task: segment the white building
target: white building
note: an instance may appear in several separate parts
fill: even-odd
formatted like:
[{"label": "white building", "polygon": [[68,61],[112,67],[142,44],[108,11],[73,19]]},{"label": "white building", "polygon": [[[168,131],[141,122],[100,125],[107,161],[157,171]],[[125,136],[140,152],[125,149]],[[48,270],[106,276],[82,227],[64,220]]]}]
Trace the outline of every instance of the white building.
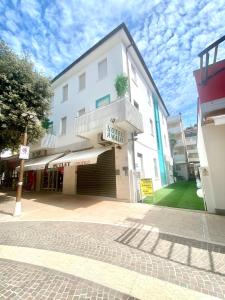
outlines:
[{"label": "white building", "polygon": [[173,165],[175,177],[178,179],[184,180],[188,180],[189,176],[188,169],[188,162],[187,157],[186,144],[184,132],[181,115],[177,115],[179,116],[172,116],[167,119],[170,142],[173,161]]},{"label": "white building", "polygon": [[189,127],[184,130],[186,146],[187,155],[188,163],[189,179],[194,179],[196,176],[197,171],[198,173],[199,162],[199,158],[197,146],[197,125],[194,126],[190,127]]},{"label": "white building", "polygon": [[[171,157],[166,119],[168,115],[167,109],[140,53],[125,25],[121,24],[109,34],[80,57],[53,79],[52,84],[54,91],[51,114],[52,128],[37,145],[33,145],[32,150],[33,158],[26,163],[25,170],[30,171],[30,179],[33,189],[60,190],[66,194],[77,194],[101,195],[134,202],[139,200],[139,178],[152,178],[155,191],[170,182]],[[124,73],[129,79],[129,91],[124,97],[118,98],[114,85],[116,76]],[[105,137],[109,132],[111,127],[111,138]],[[27,172],[27,181],[29,184],[29,172]]]}]

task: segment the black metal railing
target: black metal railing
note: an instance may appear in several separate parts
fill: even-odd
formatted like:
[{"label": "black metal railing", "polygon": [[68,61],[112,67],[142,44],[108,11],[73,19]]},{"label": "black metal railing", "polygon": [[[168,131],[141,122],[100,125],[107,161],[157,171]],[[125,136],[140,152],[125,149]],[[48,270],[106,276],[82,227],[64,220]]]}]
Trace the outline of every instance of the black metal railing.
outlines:
[{"label": "black metal railing", "polygon": [[[207,81],[211,76],[208,75],[208,71],[210,54],[214,53],[213,54],[213,63],[214,65],[217,61],[218,53],[218,46],[225,41],[225,36],[222,37],[210,45],[200,53],[199,52],[200,61],[201,79],[201,83],[205,85]],[[204,61],[205,59],[205,63],[204,65]],[[213,76],[215,75],[214,73]],[[223,67],[222,69],[224,69]],[[221,71],[220,69],[219,71]],[[217,72],[218,74],[218,71]]]}]

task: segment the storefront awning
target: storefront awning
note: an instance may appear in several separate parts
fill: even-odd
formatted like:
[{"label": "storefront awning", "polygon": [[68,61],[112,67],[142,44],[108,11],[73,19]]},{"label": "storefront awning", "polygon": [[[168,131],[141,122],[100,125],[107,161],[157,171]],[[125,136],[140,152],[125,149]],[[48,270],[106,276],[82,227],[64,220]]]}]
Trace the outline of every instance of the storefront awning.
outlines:
[{"label": "storefront awning", "polygon": [[[60,154],[56,154],[42,157],[32,159],[25,161],[24,168],[25,171],[34,170],[38,170],[45,169],[46,165],[50,163],[52,161],[62,156],[64,154],[62,153],[58,153]],[[19,169],[19,167],[16,168]]]},{"label": "storefront awning", "polygon": [[53,161],[50,162],[48,167],[50,168],[62,166],[84,165],[87,164],[95,164],[97,161],[98,156],[104,152],[109,150],[112,148],[110,147],[105,147],[103,148],[99,148],[81,151],[75,152],[70,153]]}]

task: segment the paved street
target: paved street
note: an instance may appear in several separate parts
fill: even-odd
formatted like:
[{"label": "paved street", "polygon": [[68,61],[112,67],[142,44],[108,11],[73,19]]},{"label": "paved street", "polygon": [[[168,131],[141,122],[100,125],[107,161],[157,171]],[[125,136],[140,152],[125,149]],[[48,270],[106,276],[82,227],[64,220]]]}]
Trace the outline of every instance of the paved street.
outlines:
[{"label": "paved street", "polygon": [[[180,236],[178,231],[181,220],[175,218],[178,210],[161,210],[163,216],[168,227],[166,232],[157,220],[157,214],[159,210],[154,211],[154,207],[138,205],[129,204],[103,200],[99,202],[92,199],[93,205],[86,206],[90,215],[88,220],[87,215],[77,208],[73,210],[75,217],[72,221],[65,221],[66,216],[72,212],[67,209],[61,209],[61,220],[38,220],[38,214],[42,217],[41,208],[36,209],[36,218],[30,220],[35,211],[30,207],[30,215],[25,212],[21,218],[12,219],[8,214],[13,206],[13,198],[4,199],[2,194],[0,206],[2,220],[0,227],[0,299],[202,299],[225,298],[225,246],[222,241],[222,234],[224,227],[220,229],[216,238],[217,242],[204,241],[198,230],[199,238],[191,238],[191,233],[195,228],[193,224],[186,223],[186,232],[180,225]],[[222,224],[223,217],[211,216],[207,224],[208,233],[207,237],[212,239],[212,232]],[[100,217],[102,210],[108,207],[117,217],[109,219],[108,225],[103,223],[105,219]],[[185,222],[188,214],[195,220],[196,214],[202,219],[203,213],[186,212],[180,210]],[[49,205],[42,199],[42,203],[45,208],[45,217],[48,217],[46,209]],[[97,218],[96,207],[100,209],[99,224]],[[91,221],[91,210],[92,208],[95,222]],[[172,225],[177,223],[177,232]],[[125,218],[125,207],[127,207],[127,218]],[[210,226],[213,219],[216,226]],[[120,205],[123,212],[119,212]],[[50,206],[48,214],[52,211]],[[105,213],[110,217],[109,212]]]}]

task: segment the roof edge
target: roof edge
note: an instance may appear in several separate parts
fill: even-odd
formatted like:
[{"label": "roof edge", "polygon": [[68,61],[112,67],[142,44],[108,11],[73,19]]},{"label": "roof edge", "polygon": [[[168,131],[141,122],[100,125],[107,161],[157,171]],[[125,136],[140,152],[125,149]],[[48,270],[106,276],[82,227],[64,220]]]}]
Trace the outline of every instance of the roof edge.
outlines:
[{"label": "roof edge", "polygon": [[160,99],[163,106],[168,116],[169,116],[169,113],[165,104],[156,85],[146,64],[138,48],[129,31],[125,23],[123,22],[93,46],[90,48],[83,54],[79,57],[61,72],[52,79],[51,83],[55,82],[58,79],[75,65],[78,63],[96,49],[100,46],[115,34],[121,30],[122,28],[126,34],[136,53],[147,75],[152,83],[153,86],[157,94]]}]

